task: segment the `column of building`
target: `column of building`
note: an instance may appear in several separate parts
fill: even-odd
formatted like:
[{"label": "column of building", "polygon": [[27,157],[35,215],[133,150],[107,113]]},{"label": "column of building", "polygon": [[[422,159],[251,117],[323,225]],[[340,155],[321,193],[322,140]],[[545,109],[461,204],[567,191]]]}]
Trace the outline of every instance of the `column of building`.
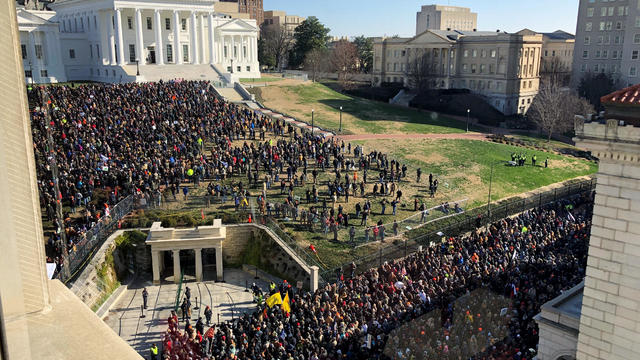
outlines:
[{"label": "column of building", "polygon": [[191,50],[190,59],[192,64],[199,64],[198,57],[198,41],[197,36],[198,38],[197,31],[197,15],[195,11],[192,11],[190,18],[190,34],[189,34]]},{"label": "column of building", "polygon": [[174,52],[174,64],[182,64],[182,50],[180,44],[180,27],[181,27],[179,11],[175,10],[173,11],[174,18]]},{"label": "column of building", "polygon": [[155,9],[154,13],[155,17],[155,33],[156,55],[156,64],[160,65],[164,65],[164,52],[162,36],[162,30],[161,15],[160,10]]},{"label": "column of building", "polygon": [[[135,48],[136,54],[136,61],[145,63],[145,60],[143,56],[144,52],[143,30],[142,17],[142,10],[136,7],[135,12],[135,17],[136,43]],[[155,25],[158,27],[158,24]]]},{"label": "column of building", "polygon": [[123,28],[122,30],[122,18],[121,9],[117,8],[115,11],[116,17],[115,21],[117,38],[117,64],[121,66],[125,64],[124,53]]},{"label": "column of building", "polygon": [[199,63],[203,64],[206,63],[206,57],[205,48],[206,50],[205,41],[205,33],[204,29],[205,15],[201,13],[201,14],[198,15],[199,29],[199,44],[198,44],[200,49],[199,52]]},{"label": "column of building", "polygon": [[107,17],[108,42],[109,54],[109,65],[116,65],[115,39],[114,30],[114,26],[113,11],[108,11],[106,15]]},{"label": "column of building", "polygon": [[209,13],[208,15],[209,37],[209,63],[213,65],[213,64],[217,63],[215,58],[216,54],[215,45],[216,47],[215,38],[215,33],[213,17],[213,13]]}]

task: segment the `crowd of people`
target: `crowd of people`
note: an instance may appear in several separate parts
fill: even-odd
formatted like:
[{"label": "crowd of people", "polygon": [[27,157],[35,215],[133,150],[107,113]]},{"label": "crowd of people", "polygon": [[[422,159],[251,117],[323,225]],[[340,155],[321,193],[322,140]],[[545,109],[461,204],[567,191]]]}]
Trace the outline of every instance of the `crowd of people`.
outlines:
[{"label": "crowd of people", "polygon": [[232,322],[215,325],[208,330],[202,341],[199,331],[168,331],[191,346],[185,356],[164,357],[170,359],[374,359],[384,358],[405,359],[531,359],[535,354],[538,339],[537,326],[533,318],[539,311],[542,304],[581,281],[585,273],[592,204],[591,194],[528,211],[514,217],[501,220],[466,236],[443,238],[441,242],[409,256],[325,286],[314,292],[292,293],[288,287],[280,287],[281,296],[292,299],[290,313],[277,306],[260,305],[256,311]]},{"label": "crowd of people", "polygon": [[[47,254],[58,262],[61,254],[86,241],[86,231],[101,221],[120,200],[133,193],[144,199],[147,204],[159,205],[165,200],[189,197],[189,183],[195,186],[208,180],[206,203],[233,201],[236,209],[247,209],[250,188],[258,198],[259,212],[276,217],[293,217],[313,229],[314,223],[328,230],[350,225],[348,215],[336,202],[359,196],[393,197],[392,205],[402,198],[399,181],[407,176],[407,166],[376,150],[366,154],[361,147],[297,131],[290,125],[254,111],[219,100],[207,81],[172,81],[141,84],[92,85],[37,88],[30,93],[30,100],[34,106],[31,113],[35,155],[37,160],[38,184],[44,216],[54,224],[62,224],[50,235]],[[263,190],[263,182],[268,189],[279,187],[284,200],[267,200]],[[364,201],[365,209],[358,213],[365,227],[370,216],[370,202]],[[301,206],[303,200],[293,194],[294,188],[306,185],[306,206]],[[336,177],[320,184],[320,175],[330,170]],[[431,173],[429,178],[432,194],[437,190],[437,181]],[[61,214],[57,211],[59,203],[66,211]],[[57,168],[57,176],[53,176],[54,162]]]}]

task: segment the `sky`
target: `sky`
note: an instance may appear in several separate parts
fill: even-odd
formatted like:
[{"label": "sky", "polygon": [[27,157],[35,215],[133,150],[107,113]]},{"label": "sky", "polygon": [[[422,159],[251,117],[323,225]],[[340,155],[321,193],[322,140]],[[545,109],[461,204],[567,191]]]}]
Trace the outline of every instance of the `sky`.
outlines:
[{"label": "sky", "polygon": [[500,31],[514,32],[527,28],[540,32],[551,32],[557,30],[563,30],[575,35],[578,7],[578,0],[535,0],[531,1],[509,0],[440,0],[436,2],[413,0],[264,0],[264,10],[283,10],[289,14],[303,16],[315,16],[326,26],[330,28],[332,36],[355,36],[360,35],[371,36],[398,35],[402,37],[415,36],[416,16],[422,5],[436,4],[469,7],[474,12],[478,13],[478,31]]}]

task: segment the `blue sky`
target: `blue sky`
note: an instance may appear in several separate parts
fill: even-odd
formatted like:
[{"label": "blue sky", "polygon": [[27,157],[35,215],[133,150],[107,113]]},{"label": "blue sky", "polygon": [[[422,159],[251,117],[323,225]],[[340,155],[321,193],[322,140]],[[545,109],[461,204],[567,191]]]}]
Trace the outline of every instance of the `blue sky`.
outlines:
[{"label": "blue sky", "polygon": [[526,28],[542,32],[551,32],[559,29],[575,34],[578,6],[578,0],[536,0],[530,1],[508,0],[441,0],[437,2],[410,0],[264,0],[264,10],[283,10],[290,14],[304,16],[315,16],[331,30],[331,36],[354,36],[363,34],[367,36],[377,36],[390,35],[411,36],[415,35],[416,14],[422,5],[437,4],[469,7],[478,14],[478,30],[494,31],[498,29],[510,32],[514,32]]}]

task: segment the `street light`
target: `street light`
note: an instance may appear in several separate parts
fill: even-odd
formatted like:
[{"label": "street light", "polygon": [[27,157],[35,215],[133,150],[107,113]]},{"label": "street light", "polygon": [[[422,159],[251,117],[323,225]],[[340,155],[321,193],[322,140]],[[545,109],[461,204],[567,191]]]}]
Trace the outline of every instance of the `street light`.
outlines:
[{"label": "street light", "polygon": [[467,117],[466,132],[470,131],[469,130],[469,126],[470,114],[470,109],[467,109]]},{"label": "street light", "polygon": [[343,108],[344,107],[340,106],[340,119],[339,128],[339,132],[341,132],[342,128],[342,114]]},{"label": "street light", "polygon": [[139,65],[139,60],[140,59],[136,58],[136,76],[140,76]]},{"label": "street light", "polygon": [[311,134],[313,137],[314,129],[314,111],[312,108],[311,112],[312,118],[312,127]]}]

